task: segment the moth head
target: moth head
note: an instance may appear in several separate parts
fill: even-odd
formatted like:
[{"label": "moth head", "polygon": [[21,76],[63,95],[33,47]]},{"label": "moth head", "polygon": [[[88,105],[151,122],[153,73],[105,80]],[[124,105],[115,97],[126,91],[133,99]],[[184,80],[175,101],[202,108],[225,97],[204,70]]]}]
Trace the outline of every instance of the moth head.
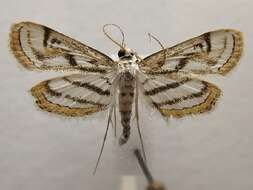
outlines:
[{"label": "moth head", "polygon": [[134,56],[134,52],[130,49],[126,48],[122,49],[121,48],[118,52],[118,57],[122,59],[122,58],[126,58],[130,59]]}]

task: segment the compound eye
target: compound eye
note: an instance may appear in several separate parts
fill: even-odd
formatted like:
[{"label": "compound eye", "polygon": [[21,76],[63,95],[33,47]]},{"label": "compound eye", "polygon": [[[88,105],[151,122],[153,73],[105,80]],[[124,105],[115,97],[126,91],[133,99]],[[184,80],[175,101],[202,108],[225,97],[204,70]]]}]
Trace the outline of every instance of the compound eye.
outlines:
[{"label": "compound eye", "polygon": [[125,50],[120,49],[118,52],[118,56],[119,58],[125,56],[126,52]]}]

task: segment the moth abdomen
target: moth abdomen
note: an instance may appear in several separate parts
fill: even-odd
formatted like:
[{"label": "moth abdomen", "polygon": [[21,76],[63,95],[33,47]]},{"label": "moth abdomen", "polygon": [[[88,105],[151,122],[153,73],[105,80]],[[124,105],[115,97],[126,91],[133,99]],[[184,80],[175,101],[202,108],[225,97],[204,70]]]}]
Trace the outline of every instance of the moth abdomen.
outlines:
[{"label": "moth abdomen", "polygon": [[122,74],[119,81],[119,110],[121,117],[121,122],[123,129],[122,135],[120,136],[119,143],[121,145],[125,144],[128,140],[130,135],[130,122],[132,114],[132,107],[134,96],[135,83],[134,76],[129,72],[127,71],[123,73]]}]

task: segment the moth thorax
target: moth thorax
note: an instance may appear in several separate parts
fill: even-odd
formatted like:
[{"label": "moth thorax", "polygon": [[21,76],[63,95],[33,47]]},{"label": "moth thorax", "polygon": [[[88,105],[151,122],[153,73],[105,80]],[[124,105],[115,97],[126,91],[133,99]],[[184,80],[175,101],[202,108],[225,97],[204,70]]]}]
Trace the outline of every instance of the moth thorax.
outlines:
[{"label": "moth thorax", "polygon": [[123,75],[130,75],[130,73],[133,77],[137,74],[136,73],[139,69],[138,64],[135,64],[137,63],[130,61],[132,62],[127,62],[121,61],[123,62],[119,62],[118,67],[118,73],[121,73]]},{"label": "moth thorax", "polygon": [[134,77],[130,72],[131,71],[125,71],[122,75],[122,79],[126,81],[131,81],[135,78]]}]

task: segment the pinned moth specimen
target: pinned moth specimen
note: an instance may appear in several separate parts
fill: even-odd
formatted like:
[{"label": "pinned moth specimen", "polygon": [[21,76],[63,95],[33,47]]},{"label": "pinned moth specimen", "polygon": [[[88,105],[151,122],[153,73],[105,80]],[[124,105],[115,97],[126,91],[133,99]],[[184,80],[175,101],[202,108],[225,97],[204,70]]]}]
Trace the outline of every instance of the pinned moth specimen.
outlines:
[{"label": "pinned moth specimen", "polygon": [[[65,116],[78,117],[86,116],[101,111],[108,110],[108,119],[105,136],[99,158],[99,160],[103,149],[109,125],[112,120],[113,115],[120,114],[123,131],[118,143],[123,146],[128,140],[130,135],[131,117],[135,116],[142,146],[144,150],[140,131],[138,105],[139,95],[142,95],[149,105],[158,111],[164,117],[171,117],[180,118],[187,115],[202,113],[211,109],[221,94],[221,90],[212,83],[200,79],[197,77],[209,74],[220,75],[226,75],[236,64],[241,57],[243,46],[243,41],[241,32],[229,29],[224,29],[208,32],[169,48],[165,48],[155,53],[142,59],[134,50],[128,48],[124,42],[124,34],[119,26],[112,24],[104,25],[103,30],[106,36],[119,46],[118,60],[115,60],[93,48],[45,26],[30,22],[22,22],[13,25],[10,34],[10,47],[14,55],[21,64],[29,70],[67,72],[66,76],[54,78],[41,82],[32,88],[31,92],[35,99],[38,106],[43,110]],[[116,26],[121,32],[123,39],[121,43],[114,40],[104,29],[109,26]]]}]

